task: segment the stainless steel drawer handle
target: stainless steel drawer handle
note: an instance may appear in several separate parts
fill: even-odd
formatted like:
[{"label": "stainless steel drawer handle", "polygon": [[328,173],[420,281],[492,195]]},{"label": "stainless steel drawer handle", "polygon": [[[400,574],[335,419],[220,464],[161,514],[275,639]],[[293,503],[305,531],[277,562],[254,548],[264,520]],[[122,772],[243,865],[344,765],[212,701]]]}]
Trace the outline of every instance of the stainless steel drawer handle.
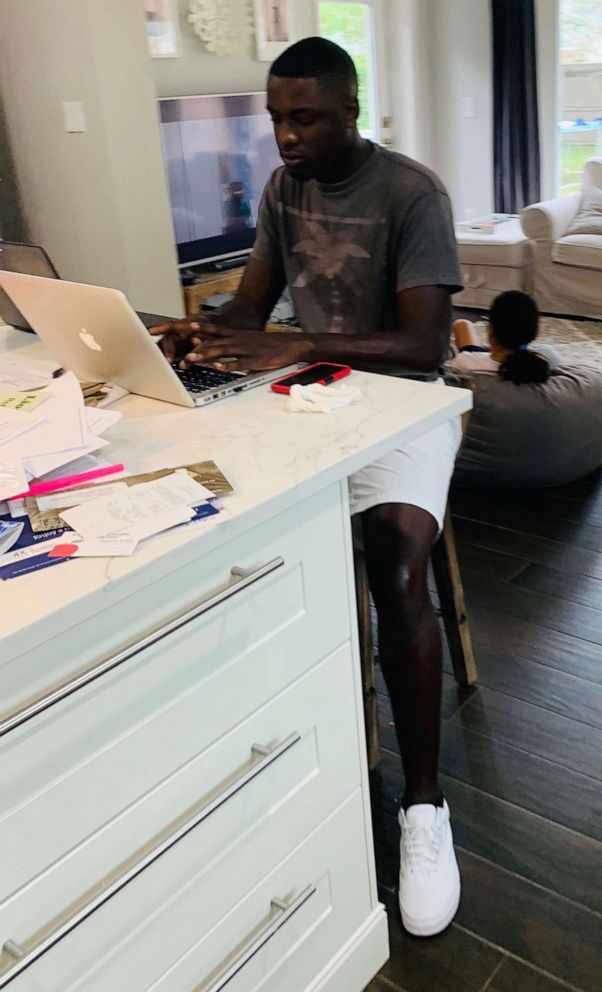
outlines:
[{"label": "stainless steel drawer handle", "polygon": [[272,899],[270,906],[271,912],[270,917],[265,926],[243,945],[239,953],[231,960],[208,979],[195,988],[192,992],[220,992],[235,976],[317,891],[315,886],[309,884],[298,896],[288,903],[278,898]]},{"label": "stainless steel drawer handle", "polygon": [[[45,926],[41,932],[45,935],[31,948],[12,939],[7,940],[1,949],[16,962],[6,970],[0,970],[0,990],[4,989],[7,985],[140,874],[181,840],[297,743],[301,740],[300,733],[294,732],[279,744],[270,748],[255,743],[251,749],[252,753],[260,756],[259,760],[231,781],[220,793],[208,800],[202,800],[189,809],[145,846],[145,854],[137,859],[130,858],[118,865],[112,873],[100,881],[92,891],[96,894],[89,896],[86,892],[74,905],[73,912],[52,931]],[[64,914],[71,912],[69,906]]]},{"label": "stainless steel drawer handle", "polygon": [[137,654],[155,644],[167,636],[221,604],[284,565],[284,559],[279,556],[261,566],[250,570],[243,569],[235,566],[231,570],[232,581],[224,588],[204,599],[193,607],[152,631],[144,637],[132,643],[117,654],[105,659],[75,676],[58,684],[50,691],[33,699],[24,706],[0,716],[0,737],[16,729],[32,718],[129,660]]}]

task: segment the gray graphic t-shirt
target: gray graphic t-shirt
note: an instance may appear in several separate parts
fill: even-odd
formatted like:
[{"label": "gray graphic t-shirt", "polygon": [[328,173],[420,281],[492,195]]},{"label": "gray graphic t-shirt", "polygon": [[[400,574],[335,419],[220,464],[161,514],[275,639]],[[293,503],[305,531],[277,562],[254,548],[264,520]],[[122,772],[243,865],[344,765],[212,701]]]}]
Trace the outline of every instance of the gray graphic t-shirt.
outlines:
[{"label": "gray graphic t-shirt", "polygon": [[322,184],[314,180],[299,181],[284,168],[277,169],[267,184],[262,201],[253,256],[271,266],[283,268],[299,322],[305,332],[362,334],[398,328],[396,293],[408,288],[427,285],[444,285],[453,293],[462,287],[449,197],[437,177],[425,167],[410,159],[375,145],[371,156],[353,176],[339,184]]}]

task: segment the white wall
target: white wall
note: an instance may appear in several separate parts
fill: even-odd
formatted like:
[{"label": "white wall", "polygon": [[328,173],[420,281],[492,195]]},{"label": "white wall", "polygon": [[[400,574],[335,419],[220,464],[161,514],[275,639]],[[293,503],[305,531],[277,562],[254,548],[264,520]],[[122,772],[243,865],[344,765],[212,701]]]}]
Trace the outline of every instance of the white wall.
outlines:
[{"label": "white wall", "polygon": [[12,152],[9,144],[4,113],[4,109],[0,99],[0,238],[5,240],[20,241],[25,240],[22,212],[16,182]]},{"label": "white wall", "polygon": [[[28,236],[46,248],[64,278],[122,288],[137,309],[178,314],[182,309],[171,223],[142,7],[137,0],[3,0],[0,27],[0,91]],[[87,120],[86,133],[65,133],[62,116],[62,101],[83,101]]]},{"label": "white wall", "polygon": [[[202,42],[193,32],[187,20],[188,0],[178,0],[180,19],[180,57],[172,59],[152,59],[152,72],[158,97],[169,96],[257,91],[264,90],[269,63],[256,61],[255,38],[251,32],[247,54],[237,56],[219,57],[208,52]],[[314,0],[292,0],[295,36],[300,38],[315,33],[314,12]],[[238,0],[242,10],[247,0]]]},{"label": "white wall", "polygon": [[435,167],[434,137],[433,131],[435,90],[433,70],[434,13],[437,0],[389,0],[387,7],[388,43],[388,64],[391,68],[389,101],[394,121],[395,146],[397,150],[431,167]]},{"label": "white wall", "polygon": [[[492,107],[493,94],[491,20],[489,0],[436,0],[432,28],[435,41],[430,65],[434,76],[433,123],[435,169],[449,188],[456,217],[460,220],[490,212],[493,208],[493,162]],[[466,106],[466,101],[472,101],[472,110]]]},{"label": "white wall", "polygon": [[[493,207],[492,124],[492,54],[489,0],[388,0],[389,36],[389,64],[393,67],[391,75],[391,103],[394,119],[395,147],[400,151],[426,164],[438,173],[449,191],[456,219],[490,213]],[[465,117],[465,98],[473,101],[474,117]]]}]

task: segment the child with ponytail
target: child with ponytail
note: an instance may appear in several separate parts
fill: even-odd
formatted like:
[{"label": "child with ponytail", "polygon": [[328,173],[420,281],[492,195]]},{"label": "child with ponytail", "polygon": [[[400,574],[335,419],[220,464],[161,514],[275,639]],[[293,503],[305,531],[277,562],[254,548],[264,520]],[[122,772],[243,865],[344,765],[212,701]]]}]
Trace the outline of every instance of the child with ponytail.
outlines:
[{"label": "child with ponytail", "polygon": [[455,320],[453,330],[457,354],[446,364],[453,369],[467,374],[497,374],[517,385],[546,382],[550,373],[558,364],[558,357],[551,347],[544,345],[529,347],[535,340],[538,332],[539,312],[533,299],[527,294],[517,291],[507,291],[496,297],[490,309],[488,328],[489,347],[482,346],[474,324],[467,320]]}]

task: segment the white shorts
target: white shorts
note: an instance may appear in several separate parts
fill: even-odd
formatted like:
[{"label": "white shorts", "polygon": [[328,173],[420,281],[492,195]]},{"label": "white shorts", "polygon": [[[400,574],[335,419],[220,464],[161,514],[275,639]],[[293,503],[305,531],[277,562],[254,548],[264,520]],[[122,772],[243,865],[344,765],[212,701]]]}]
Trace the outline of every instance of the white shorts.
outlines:
[{"label": "white shorts", "polygon": [[461,421],[459,416],[421,436],[401,449],[396,449],[352,475],[349,479],[349,491],[351,515],[358,514],[377,505],[388,503],[401,503],[419,507],[430,513],[437,523],[440,532],[443,526],[449,487],[456,456],[461,440]]}]

